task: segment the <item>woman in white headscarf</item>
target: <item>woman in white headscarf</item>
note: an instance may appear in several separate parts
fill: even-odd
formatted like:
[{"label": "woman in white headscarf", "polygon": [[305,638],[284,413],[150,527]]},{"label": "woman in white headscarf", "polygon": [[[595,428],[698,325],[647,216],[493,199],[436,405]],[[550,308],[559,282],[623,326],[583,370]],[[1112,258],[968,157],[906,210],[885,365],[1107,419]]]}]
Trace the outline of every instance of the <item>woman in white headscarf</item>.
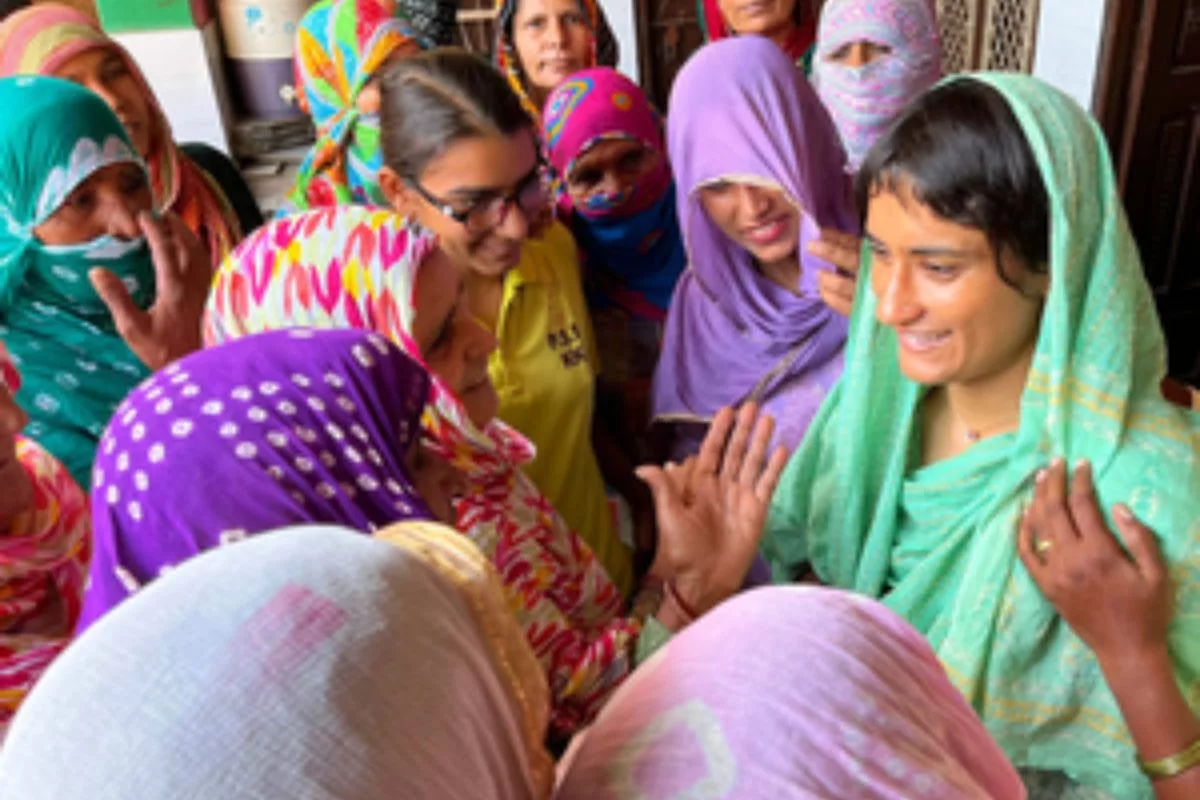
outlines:
[{"label": "woman in white headscarf", "polygon": [[129,798],[304,798],[308,800],[381,800],[395,798],[518,800],[545,798],[551,789],[552,765],[542,746],[549,712],[548,692],[539,667],[507,609],[491,566],[460,534],[430,523],[409,522],[380,531],[374,539],[338,528],[294,528],[247,540],[204,554],[154,582],[94,625],[47,672],[17,716],[0,760],[0,798],[7,800],[115,800]]}]

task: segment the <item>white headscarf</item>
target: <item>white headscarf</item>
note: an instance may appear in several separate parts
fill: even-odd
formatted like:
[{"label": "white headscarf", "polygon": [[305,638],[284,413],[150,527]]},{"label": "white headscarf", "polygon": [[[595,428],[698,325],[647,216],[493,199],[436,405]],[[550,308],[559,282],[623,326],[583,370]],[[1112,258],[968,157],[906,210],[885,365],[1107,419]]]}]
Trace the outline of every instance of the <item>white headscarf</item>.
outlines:
[{"label": "white headscarf", "polygon": [[461,535],[428,523],[404,523],[371,538],[337,528],[295,528],[261,536],[198,556],[146,588],[93,626],[47,672],[17,716],[0,759],[0,799],[9,800],[112,800],[132,798],[302,798],[306,800],[378,800],[404,798],[523,800],[548,796],[553,769],[541,745],[548,716],[548,694],[540,669],[506,608],[491,568]]}]

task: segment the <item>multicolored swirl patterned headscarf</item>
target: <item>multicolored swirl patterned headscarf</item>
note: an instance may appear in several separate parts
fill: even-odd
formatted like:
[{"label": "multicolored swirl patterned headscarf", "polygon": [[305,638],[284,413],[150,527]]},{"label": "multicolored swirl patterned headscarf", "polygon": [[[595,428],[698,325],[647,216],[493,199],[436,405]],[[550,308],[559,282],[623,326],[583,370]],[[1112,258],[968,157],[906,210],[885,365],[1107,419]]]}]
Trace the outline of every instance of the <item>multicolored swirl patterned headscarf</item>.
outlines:
[{"label": "multicolored swirl patterned headscarf", "polygon": [[[813,83],[838,128],[848,159],[848,171],[855,173],[871,146],[911,101],[939,80],[942,73],[942,47],[936,19],[930,0],[831,0],[823,7],[817,41],[817,54],[813,69]],[[831,60],[831,56],[844,47],[862,40],[888,49],[865,66],[851,67]]]},{"label": "multicolored swirl patterned headscarf", "polygon": [[379,112],[365,112],[356,105],[363,89],[390,60],[406,52],[435,46],[412,28],[393,0],[322,0],[308,11],[299,25],[295,63],[296,85],[302,88],[302,102],[318,129],[318,138],[299,170],[296,184],[288,200],[288,212],[302,211],[312,207],[357,204],[386,207],[388,203],[379,186],[378,174],[382,164]]}]

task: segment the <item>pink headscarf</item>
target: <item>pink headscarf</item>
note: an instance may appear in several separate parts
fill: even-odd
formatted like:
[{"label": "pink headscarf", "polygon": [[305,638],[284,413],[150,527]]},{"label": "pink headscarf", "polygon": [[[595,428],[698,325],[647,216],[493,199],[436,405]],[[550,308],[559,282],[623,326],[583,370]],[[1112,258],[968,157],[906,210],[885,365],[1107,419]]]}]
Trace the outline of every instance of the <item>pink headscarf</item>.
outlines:
[{"label": "pink headscarf", "polygon": [[745,593],[715,610],[685,631],[638,671],[617,693],[565,762],[558,800],[640,797],[649,800],[689,796],[754,800],[844,797],[872,800],[990,798],[996,800],[1021,800],[1027,795],[1019,777],[945,673],[924,639],[898,616],[875,601],[836,590],[797,586],[768,588]]},{"label": "pink headscarf", "polygon": [[[848,171],[856,171],[871,147],[909,103],[937,82],[942,77],[942,44],[931,0],[829,0],[822,10],[813,67],[813,83],[836,124],[848,157]],[[886,47],[891,51],[860,67],[851,67],[828,60],[831,54],[859,40]]]}]

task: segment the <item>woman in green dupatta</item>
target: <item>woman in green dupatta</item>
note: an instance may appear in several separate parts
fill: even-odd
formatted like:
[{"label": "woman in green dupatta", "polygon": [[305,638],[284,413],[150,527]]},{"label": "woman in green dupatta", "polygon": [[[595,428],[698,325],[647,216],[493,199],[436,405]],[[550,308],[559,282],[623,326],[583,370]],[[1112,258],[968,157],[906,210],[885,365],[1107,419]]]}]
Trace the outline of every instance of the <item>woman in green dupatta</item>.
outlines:
[{"label": "woman in green dupatta", "polygon": [[208,263],[201,244],[173,215],[163,223],[153,219],[148,173],[119,120],[99,96],[74,84],[50,77],[0,78],[0,241],[0,335],[25,378],[16,398],[32,419],[26,433],[57,457],[86,491],[98,439],[116,406],[135,385],[157,368],[200,345],[200,318],[207,295],[208,271],[191,266]]},{"label": "woman in green dupatta", "polygon": [[[1200,417],[1170,405],[1158,393],[1165,366],[1164,338],[1120,201],[1103,134],[1072,100],[1032,77],[987,74],[949,80],[921,98],[873,148],[858,179],[870,254],[863,263],[842,380],[826,401],[782,478],[767,522],[763,550],[778,580],[794,580],[807,565],[826,583],[878,597],[920,629],[1009,757],[1029,775],[1033,796],[1146,798],[1152,785],[1139,771],[1134,751],[1148,747],[1113,680],[1110,661],[1072,628],[1078,620],[1048,587],[1054,605],[1042,594],[1055,561],[1084,552],[1046,537],[1024,544],[1037,583],[1018,557],[1017,530],[1045,467],[1055,459],[1051,480],[1062,483],[1065,463],[1083,463],[1104,509],[1122,502],[1156,535],[1175,591],[1163,662],[1194,709],[1200,691]],[[1121,506],[1116,525],[1140,569],[1147,551]],[[1086,554],[1055,580],[1093,575]],[[1112,578],[1132,565],[1110,539]],[[1048,796],[1039,789],[1047,776],[1059,785]],[[1120,620],[1101,620],[1121,641]]]}]

